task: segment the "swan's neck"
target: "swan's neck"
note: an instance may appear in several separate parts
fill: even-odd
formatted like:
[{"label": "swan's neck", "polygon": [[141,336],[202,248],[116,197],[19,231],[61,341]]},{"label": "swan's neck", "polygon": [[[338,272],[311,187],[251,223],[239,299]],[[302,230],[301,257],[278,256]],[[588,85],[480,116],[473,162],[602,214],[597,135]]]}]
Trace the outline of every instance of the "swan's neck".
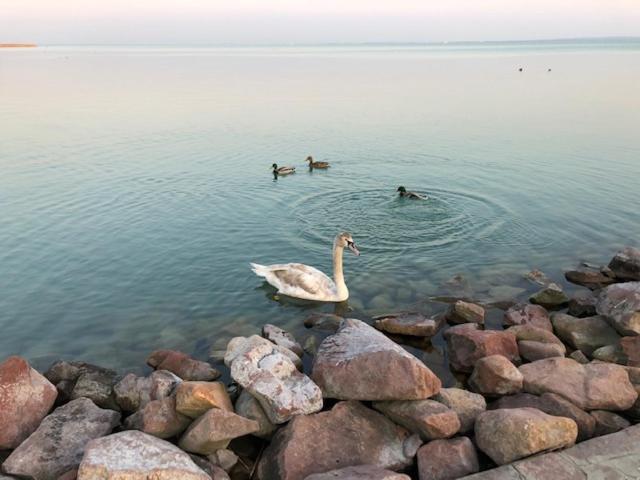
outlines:
[{"label": "swan's neck", "polygon": [[344,248],[334,244],[333,255],[333,270],[334,282],[336,286],[338,296],[346,298],[348,297],[348,290],[344,280],[343,269],[343,254]]}]

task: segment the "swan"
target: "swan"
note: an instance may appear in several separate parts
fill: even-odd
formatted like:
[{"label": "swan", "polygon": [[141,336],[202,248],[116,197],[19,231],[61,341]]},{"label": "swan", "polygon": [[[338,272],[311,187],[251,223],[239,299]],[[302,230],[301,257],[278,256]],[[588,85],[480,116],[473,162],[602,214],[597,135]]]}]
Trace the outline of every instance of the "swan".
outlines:
[{"label": "swan", "polygon": [[408,192],[404,186],[400,186],[399,188],[398,186],[397,192],[399,192],[399,196],[402,197],[419,200],[425,200],[428,198],[420,194],[413,192],[409,191]]},{"label": "swan", "polygon": [[287,175],[294,173],[295,173],[295,167],[291,167],[285,166],[280,167],[275,163],[273,163],[272,167],[274,175],[278,175],[282,176]]},{"label": "swan", "polygon": [[312,156],[308,156],[305,161],[309,163],[309,167],[312,168],[325,169],[330,167],[330,166],[329,162],[323,161],[314,161]]},{"label": "swan", "polygon": [[350,233],[342,232],[335,237],[333,245],[333,269],[334,281],[324,273],[313,267],[298,263],[279,264],[267,266],[251,263],[251,268],[255,274],[266,279],[269,284],[278,289],[278,293],[287,296],[300,299],[327,302],[342,302],[348,299],[349,292],[344,280],[343,271],[343,253],[345,246],[358,257],[360,253],[356,246]]}]

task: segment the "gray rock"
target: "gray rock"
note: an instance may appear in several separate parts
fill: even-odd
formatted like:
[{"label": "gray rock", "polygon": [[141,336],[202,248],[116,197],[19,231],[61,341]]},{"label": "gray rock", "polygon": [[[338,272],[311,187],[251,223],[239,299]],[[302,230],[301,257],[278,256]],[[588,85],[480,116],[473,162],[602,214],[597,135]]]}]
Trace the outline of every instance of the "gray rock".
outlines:
[{"label": "gray rock", "polygon": [[174,374],[165,370],[153,371],[148,377],[140,377],[133,374],[128,374],[113,387],[116,402],[123,411],[128,412],[134,412],[144,407],[148,403],[153,400],[158,400],[167,397],[172,393],[174,389],[182,380]]},{"label": "gray rock", "polygon": [[258,423],[259,427],[257,431],[252,434],[255,436],[265,439],[270,439],[277,427],[274,423],[272,423],[259,402],[247,391],[243,390],[236,401],[235,408],[237,414],[249,419],[254,420]]},{"label": "gray rock", "polygon": [[551,283],[530,297],[530,302],[534,304],[541,305],[547,309],[554,310],[561,308],[567,305],[569,301],[569,299],[560,286],[554,283]]},{"label": "gray rock", "polygon": [[597,315],[596,306],[597,299],[593,292],[584,290],[572,295],[570,298],[568,306],[568,314],[577,317],[588,317]]},{"label": "gray rock", "polygon": [[615,255],[609,264],[609,267],[618,279],[625,280],[640,280],[640,249],[631,247],[626,247]]},{"label": "gray rock", "polygon": [[577,318],[565,314],[557,313],[552,316],[552,322],[557,335],[561,339],[573,348],[582,351],[586,356],[591,356],[594,350],[603,346],[617,343],[620,337],[615,330],[611,327],[603,316],[599,316],[583,318]]},{"label": "gray rock", "polygon": [[374,327],[379,330],[392,334],[404,335],[422,337],[431,337],[436,334],[442,323],[441,319],[431,318],[426,316],[418,312],[401,312],[399,313],[387,314],[374,317]]},{"label": "gray rock", "polygon": [[97,406],[119,411],[120,409],[115,399],[113,388],[117,381],[117,375],[111,371],[106,370],[104,371],[88,371],[80,374],[71,393],[71,399],[88,398],[94,402]]},{"label": "gray rock", "polygon": [[604,315],[612,326],[623,336],[629,336],[640,335],[640,282],[630,282],[612,285],[602,290],[598,298],[596,309],[600,315]]},{"label": "gray rock", "polygon": [[617,432],[628,427],[632,424],[623,417],[612,412],[601,410],[595,410],[591,412],[591,416],[595,419],[595,436],[599,436],[606,435]]},{"label": "gray rock", "polygon": [[486,402],[483,396],[469,391],[457,388],[442,388],[439,393],[431,398],[445,405],[455,411],[460,421],[460,433],[468,433],[473,429],[475,421],[478,415],[486,410]]},{"label": "gray rock", "polygon": [[281,346],[290,350],[300,357],[303,357],[304,351],[302,347],[290,333],[272,324],[265,324],[262,329],[262,336],[275,344]]}]

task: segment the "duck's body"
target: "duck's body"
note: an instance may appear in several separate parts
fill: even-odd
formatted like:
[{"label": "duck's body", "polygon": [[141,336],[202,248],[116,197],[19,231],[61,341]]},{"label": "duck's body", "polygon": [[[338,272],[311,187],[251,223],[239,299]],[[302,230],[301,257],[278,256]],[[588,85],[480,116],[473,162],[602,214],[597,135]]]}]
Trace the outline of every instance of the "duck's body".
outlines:
[{"label": "duck's body", "polygon": [[295,173],[295,167],[291,167],[287,166],[279,167],[275,162],[272,166],[273,172],[275,175],[279,175],[282,176],[291,174]]},{"label": "duck's body", "polygon": [[329,168],[330,166],[329,162],[321,161],[314,161],[312,156],[308,156],[305,161],[309,162],[309,166],[310,168],[323,169]]},{"label": "duck's body", "polygon": [[333,248],[333,268],[334,280],[314,267],[298,263],[280,264],[265,266],[252,263],[251,267],[255,274],[264,278],[271,285],[277,289],[279,294],[306,300],[329,302],[341,302],[347,300],[350,294],[344,281],[343,270],[343,252],[345,247],[349,248],[353,253],[360,255],[349,233],[341,233],[335,237]]},{"label": "duck's body", "polygon": [[426,200],[428,197],[425,196],[411,191],[407,191],[404,186],[400,186],[397,190],[399,192],[399,196],[402,197],[417,200]]}]

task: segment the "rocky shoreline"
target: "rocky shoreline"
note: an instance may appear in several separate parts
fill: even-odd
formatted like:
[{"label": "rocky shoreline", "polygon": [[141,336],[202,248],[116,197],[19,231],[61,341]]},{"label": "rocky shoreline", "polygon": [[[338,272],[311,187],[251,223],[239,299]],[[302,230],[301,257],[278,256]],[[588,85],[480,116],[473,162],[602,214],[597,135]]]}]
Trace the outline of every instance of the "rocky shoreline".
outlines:
[{"label": "rocky shoreline", "polygon": [[[485,328],[486,308],[472,299],[453,299],[442,314],[429,317],[416,310],[374,317],[372,325],[356,319],[318,313],[305,320],[305,326],[328,334],[319,345],[307,341],[302,346],[290,333],[268,323],[259,335],[229,339],[219,367],[170,349],[151,352],[146,363],[154,370],[146,376],[118,375],[115,371],[82,362],[57,361],[42,375],[21,357],[8,357],[0,365],[0,480],[24,478],[39,480],[146,480],[257,479],[261,480],[400,479],[439,480],[460,478],[482,472],[489,479],[497,466],[495,478],[516,478],[523,469],[551,472],[559,458],[568,465],[580,443],[627,429],[640,421],[640,250],[628,247],[616,254],[607,267],[565,271],[566,280],[586,288],[570,296],[542,273],[534,270],[528,276],[541,287],[527,302],[505,305],[502,330]],[[425,363],[400,345],[431,337],[443,331],[446,358],[458,384],[448,387]],[[539,454],[552,451],[568,452],[555,457]],[[580,450],[592,453],[596,445]]]}]

